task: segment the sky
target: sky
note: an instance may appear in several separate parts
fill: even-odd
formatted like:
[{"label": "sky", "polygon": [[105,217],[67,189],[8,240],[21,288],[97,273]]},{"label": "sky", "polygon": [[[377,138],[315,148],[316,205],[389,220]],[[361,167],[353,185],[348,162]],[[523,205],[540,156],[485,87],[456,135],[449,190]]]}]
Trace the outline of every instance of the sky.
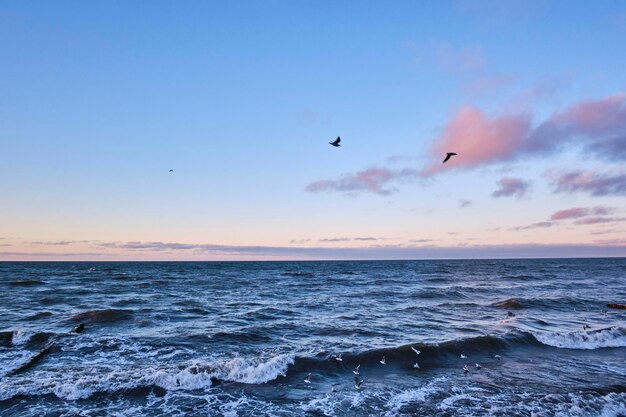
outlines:
[{"label": "sky", "polygon": [[[0,260],[246,260],[496,258],[626,256],[626,3],[622,1],[464,0],[430,2],[398,1],[130,1],[4,1],[0,2]],[[343,139],[338,149],[327,144],[338,136]],[[446,152],[459,154],[442,165]]]}]

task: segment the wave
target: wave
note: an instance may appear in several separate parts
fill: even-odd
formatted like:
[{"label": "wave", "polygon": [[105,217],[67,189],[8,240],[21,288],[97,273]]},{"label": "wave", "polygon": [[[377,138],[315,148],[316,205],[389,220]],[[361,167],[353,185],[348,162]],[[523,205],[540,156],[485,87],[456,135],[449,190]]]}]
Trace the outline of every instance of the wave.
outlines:
[{"label": "wave", "polygon": [[46,283],[45,282],[38,280],[17,280],[15,281],[10,281],[8,284],[12,286],[34,286],[43,285]]},{"label": "wave", "polygon": [[234,382],[246,384],[264,384],[286,374],[288,368],[294,361],[294,356],[286,354],[280,354],[266,359],[236,357],[231,359],[213,362],[193,361],[182,369],[167,369],[144,368],[129,370],[117,370],[89,377],[71,378],[62,377],[52,378],[28,379],[28,384],[10,384],[3,387],[0,381],[0,393],[0,402],[27,396],[45,396],[51,394],[63,400],[78,400],[109,394],[140,395],[152,392],[161,397],[168,391],[181,391],[204,390],[222,382]]},{"label": "wave", "polygon": [[590,350],[604,348],[609,348],[626,347],[626,328],[622,327],[613,327],[611,328],[588,332],[573,332],[565,333],[551,332],[533,333],[533,336],[540,342],[545,345],[560,348],[577,349]]},{"label": "wave", "polygon": [[280,276],[299,277],[308,278],[312,278],[314,277],[314,273],[310,272],[284,272],[280,274],[282,275]]},{"label": "wave", "polygon": [[99,310],[86,311],[75,315],[70,318],[73,321],[96,323],[107,323],[128,320],[132,318],[133,314],[133,310],[117,309],[105,309]]}]

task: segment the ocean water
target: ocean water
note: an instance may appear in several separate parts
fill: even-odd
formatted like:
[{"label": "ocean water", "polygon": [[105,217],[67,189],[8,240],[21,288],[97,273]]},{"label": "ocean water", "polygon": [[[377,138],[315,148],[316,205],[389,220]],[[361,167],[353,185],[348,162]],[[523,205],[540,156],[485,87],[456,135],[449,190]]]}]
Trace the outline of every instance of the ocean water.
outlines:
[{"label": "ocean water", "polygon": [[[67,416],[626,416],[626,310],[606,309],[606,303],[626,303],[626,259],[490,260],[349,262],[116,263],[0,263],[0,416]],[[28,366],[23,367],[51,342],[55,343]],[[78,334],[70,331],[82,322],[86,328]],[[354,378],[364,381],[357,391]],[[359,364],[359,376],[352,373]]]}]

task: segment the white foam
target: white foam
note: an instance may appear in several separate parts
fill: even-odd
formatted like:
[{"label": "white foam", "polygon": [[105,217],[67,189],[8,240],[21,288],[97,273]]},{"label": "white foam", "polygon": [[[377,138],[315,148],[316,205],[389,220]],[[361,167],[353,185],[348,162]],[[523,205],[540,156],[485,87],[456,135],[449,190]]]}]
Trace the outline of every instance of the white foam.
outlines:
[{"label": "white foam", "polygon": [[543,344],[559,348],[578,349],[585,349],[589,350],[601,348],[605,348],[626,347],[626,328],[620,327],[614,327],[592,332],[579,332],[563,333],[549,332],[533,333],[534,337]]},{"label": "white foam", "polygon": [[16,346],[25,344],[32,336],[32,334],[21,330],[17,330],[13,332],[12,337],[12,344]]},{"label": "white foam", "polygon": [[386,414],[386,416],[395,416],[404,405],[416,402],[422,402],[432,395],[441,390],[436,386],[439,383],[448,379],[444,377],[440,377],[434,379],[425,385],[419,388],[404,390],[391,396],[387,403],[389,410]]}]

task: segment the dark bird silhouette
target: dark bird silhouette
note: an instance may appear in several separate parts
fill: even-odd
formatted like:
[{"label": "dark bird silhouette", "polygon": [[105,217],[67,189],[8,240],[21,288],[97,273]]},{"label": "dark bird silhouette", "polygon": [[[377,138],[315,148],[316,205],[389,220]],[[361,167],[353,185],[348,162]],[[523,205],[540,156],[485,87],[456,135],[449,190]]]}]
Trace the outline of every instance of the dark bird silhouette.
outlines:
[{"label": "dark bird silhouette", "polygon": [[170,169],[169,172],[174,172],[174,170],[172,169]]},{"label": "dark bird silhouette", "polygon": [[336,140],[332,142],[329,142],[329,144],[333,145],[331,146],[337,147],[341,146],[340,143],[341,140],[339,136],[338,136]]},{"label": "dark bird silhouette", "polygon": [[444,160],[443,159],[443,163],[447,162],[452,156],[456,156],[457,154],[453,152],[448,152]]}]

